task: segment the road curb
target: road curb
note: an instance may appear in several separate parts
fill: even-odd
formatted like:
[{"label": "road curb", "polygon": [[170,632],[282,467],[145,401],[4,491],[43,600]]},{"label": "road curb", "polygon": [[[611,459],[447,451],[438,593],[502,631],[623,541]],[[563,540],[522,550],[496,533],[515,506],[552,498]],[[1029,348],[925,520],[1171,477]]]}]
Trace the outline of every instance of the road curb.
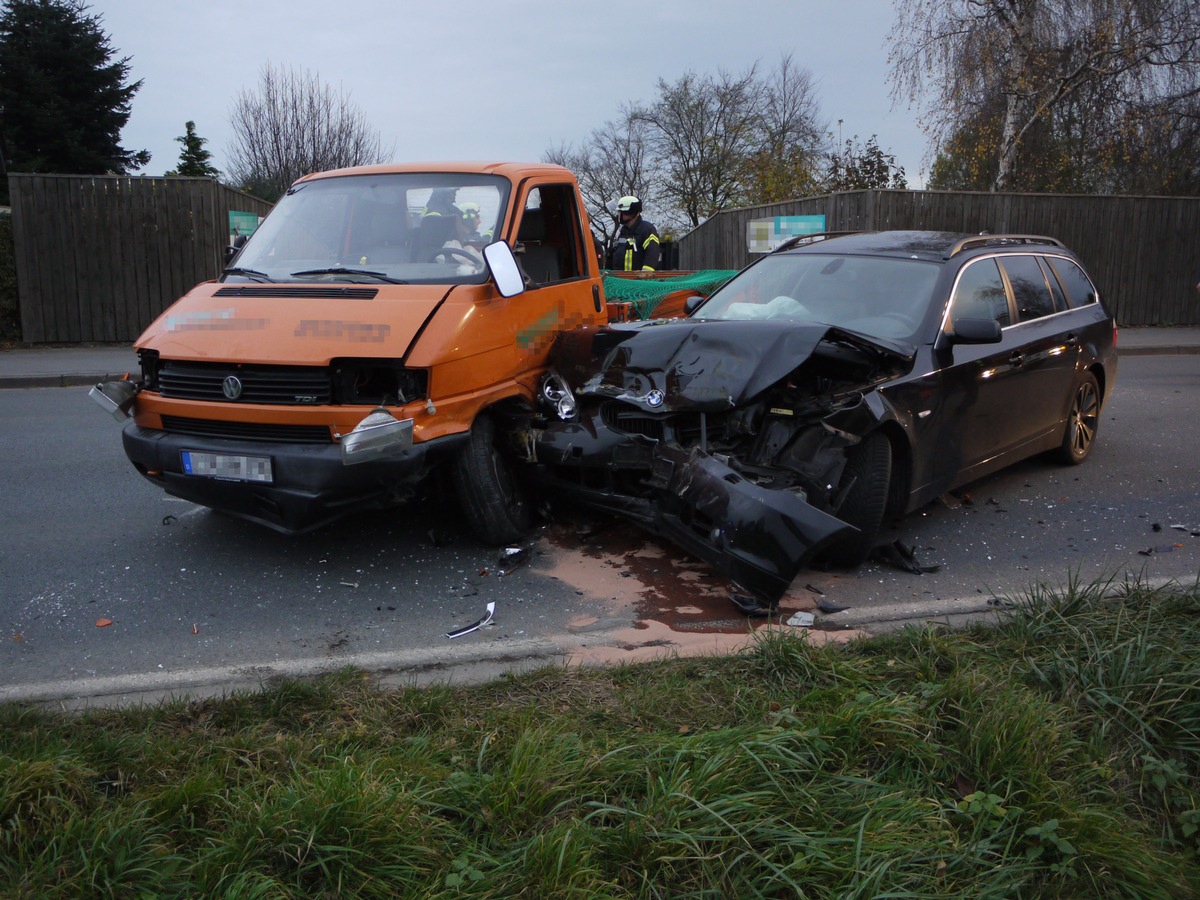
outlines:
[{"label": "road curb", "polygon": [[[852,608],[841,612],[821,615],[818,620],[822,625],[870,630],[871,626],[884,626],[919,620],[926,621],[968,615],[999,612],[1016,607],[1037,585],[1000,594],[995,593],[965,598],[950,598],[919,602],[905,602],[881,605],[859,610]],[[1140,578],[1133,572],[1127,572],[1119,581],[1116,575],[1101,593],[1101,598],[1110,599],[1123,596],[1133,587],[1153,590],[1184,589],[1185,585],[1178,577]],[[1046,590],[1062,593],[1066,585],[1047,586]]]}]

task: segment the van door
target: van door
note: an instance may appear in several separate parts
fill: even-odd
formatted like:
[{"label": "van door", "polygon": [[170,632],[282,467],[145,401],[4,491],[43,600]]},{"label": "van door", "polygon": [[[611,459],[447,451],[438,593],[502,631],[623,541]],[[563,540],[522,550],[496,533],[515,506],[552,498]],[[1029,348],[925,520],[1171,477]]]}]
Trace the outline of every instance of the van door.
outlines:
[{"label": "van door", "polygon": [[522,187],[515,230],[509,238],[526,279],[527,291],[508,300],[511,315],[504,317],[511,336],[513,373],[517,380],[535,389],[555,336],[561,331],[601,321],[603,306],[598,277],[592,274],[585,251],[583,227],[574,184],[534,183]]}]

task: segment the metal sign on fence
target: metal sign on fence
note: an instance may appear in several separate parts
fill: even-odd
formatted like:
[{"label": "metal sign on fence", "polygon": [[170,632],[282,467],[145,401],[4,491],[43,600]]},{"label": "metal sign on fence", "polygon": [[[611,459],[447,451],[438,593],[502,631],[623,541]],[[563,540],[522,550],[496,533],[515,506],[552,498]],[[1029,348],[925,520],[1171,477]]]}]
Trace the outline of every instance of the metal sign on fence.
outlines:
[{"label": "metal sign on fence", "polygon": [[793,237],[810,234],[817,234],[826,231],[825,216],[821,215],[803,215],[781,216],[752,220],[747,223],[747,246],[750,253],[768,253]]}]

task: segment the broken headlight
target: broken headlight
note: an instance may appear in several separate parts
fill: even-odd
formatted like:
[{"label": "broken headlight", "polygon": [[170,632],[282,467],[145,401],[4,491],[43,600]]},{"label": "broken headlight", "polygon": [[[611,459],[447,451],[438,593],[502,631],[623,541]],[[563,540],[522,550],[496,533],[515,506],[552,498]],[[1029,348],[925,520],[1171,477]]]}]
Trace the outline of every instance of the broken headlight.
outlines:
[{"label": "broken headlight", "polygon": [[577,410],[577,403],[567,384],[557,372],[551,370],[543,378],[541,389],[541,400],[556,417],[563,421],[569,421],[575,418]]}]

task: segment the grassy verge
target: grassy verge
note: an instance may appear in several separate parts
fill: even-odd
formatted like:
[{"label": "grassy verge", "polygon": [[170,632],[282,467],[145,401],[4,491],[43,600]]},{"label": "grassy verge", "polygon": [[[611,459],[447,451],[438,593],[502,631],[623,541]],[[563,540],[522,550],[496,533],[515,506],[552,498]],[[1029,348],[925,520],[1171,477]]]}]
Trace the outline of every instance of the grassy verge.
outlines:
[{"label": "grassy verge", "polygon": [[0,896],[455,897],[1187,897],[1200,891],[1200,590],[1167,594],[1135,588],[1119,600],[1101,600],[1099,587],[1074,586],[1062,595],[1029,596],[997,626],[957,632],[921,627],[843,647],[816,648],[794,633],[770,633],[745,655],[667,661],[605,670],[547,669],[477,687],[379,690],[361,672],[280,684],[260,694],[67,717],[15,706],[0,707]]}]

